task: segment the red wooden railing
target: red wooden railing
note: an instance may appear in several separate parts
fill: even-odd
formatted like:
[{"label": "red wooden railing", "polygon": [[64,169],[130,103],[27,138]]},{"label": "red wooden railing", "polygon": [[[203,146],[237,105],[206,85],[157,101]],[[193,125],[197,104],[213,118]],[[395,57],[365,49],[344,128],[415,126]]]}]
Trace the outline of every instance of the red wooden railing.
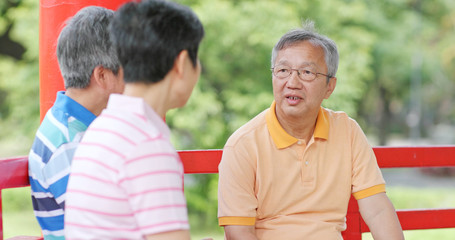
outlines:
[{"label": "red wooden railing", "polygon": [[[426,147],[375,147],[374,149],[380,168],[386,168],[419,167],[455,167],[455,146],[430,146]],[[455,228],[455,208],[447,209],[412,209],[396,210],[403,229],[404,230],[450,228]],[[204,174],[217,173],[222,151],[220,150],[194,150],[190,151],[179,151],[179,153],[184,165],[185,173],[190,174]],[[24,187],[29,185],[28,174],[28,165],[26,156],[16,158],[0,159],[0,190],[10,188]],[[358,210],[357,202],[351,197],[347,215],[347,230],[342,233],[345,240],[358,240],[362,239],[362,233],[370,231],[363,221]],[[3,240],[2,208],[1,207],[1,191],[0,193],[0,240]]]}]

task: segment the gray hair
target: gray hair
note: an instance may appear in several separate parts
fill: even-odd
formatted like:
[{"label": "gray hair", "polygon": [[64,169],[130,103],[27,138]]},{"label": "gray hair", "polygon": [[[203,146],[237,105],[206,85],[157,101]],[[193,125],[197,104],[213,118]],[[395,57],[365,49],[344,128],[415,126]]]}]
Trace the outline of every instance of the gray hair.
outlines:
[{"label": "gray hair", "polygon": [[90,79],[93,72],[94,68],[100,65],[110,70],[117,75],[120,67],[120,63],[117,56],[115,49],[111,44],[108,26],[114,15],[114,11],[100,7],[90,6],[82,9],[73,17],[67,21],[67,25],[63,29],[58,37],[57,52],[58,61],[61,73],[64,79],[65,88],[86,88],[90,83]]},{"label": "gray hair", "polygon": [[339,56],[338,52],[337,47],[334,41],[330,39],[326,36],[318,34],[314,27],[314,22],[306,20],[303,24],[302,28],[298,29],[292,30],[283,35],[274,47],[272,51],[271,64],[273,68],[278,52],[283,49],[302,41],[307,41],[311,42],[315,46],[319,46],[323,48],[326,66],[327,66],[329,76],[334,77],[336,74],[338,68]]}]

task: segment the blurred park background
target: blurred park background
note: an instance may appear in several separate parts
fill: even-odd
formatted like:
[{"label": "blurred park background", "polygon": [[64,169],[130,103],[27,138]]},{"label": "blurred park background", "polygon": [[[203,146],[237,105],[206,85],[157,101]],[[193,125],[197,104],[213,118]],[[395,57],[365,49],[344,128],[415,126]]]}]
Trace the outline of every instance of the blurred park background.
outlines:
[{"label": "blurred park background", "polygon": [[[451,0],[383,0],[379,1],[359,0],[327,0],[323,1],[305,0],[178,0],[194,9],[205,26],[206,35],[199,50],[203,73],[186,108],[172,111],[165,117],[173,132],[172,140],[177,149],[221,149],[230,134],[258,113],[269,107],[273,99],[270,66],[271,49],[281,36],[290,29],[298,28],[305,19],[314,20],[317,29],[337,42],[340,54],[337,87],[333,95],[323,105],[332,109],[344,111],[357,120],[365,132],[372,146],[423,145],[455,145],[455,10],[455,2]],[[39,122],[39,76],[38,42],[39,0],[0,0],[0,158],[27,155]],[[394,169],[384,173],[389,185],[388,192],[396,208],[455,207],[455,184],[454,171],[432,171],[430,176],[407,169],[399,170]],[[217,225],[217,175],[200,175],[186,177],[186,193],[194,239],[204,235],[222,236],[222,230]],[[28,189],[4,191],[5,231],[6,237],[26,233],[23,226],[34,233],[38,231],[31,207]],[[407,239],[455,239],[455,229],[439,230],[411,231],[407,233]],[[429,185],[424,187],[408,184],[428,177]],[[24,216],[30,221],[24,225]]]}]

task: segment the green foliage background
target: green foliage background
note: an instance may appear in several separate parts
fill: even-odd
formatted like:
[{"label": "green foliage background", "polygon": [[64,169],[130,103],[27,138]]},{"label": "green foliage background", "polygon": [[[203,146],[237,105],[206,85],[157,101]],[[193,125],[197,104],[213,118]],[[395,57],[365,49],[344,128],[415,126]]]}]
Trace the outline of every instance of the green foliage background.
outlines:
[{"label": "green foliage background", "polygon": [[[0,157],[4,157],[27,153],[33,139],[34,134],[39,124],[39,62],[38,21],[39,15],[38,6],[39,2],[35,0],[4,0],[0,2],[0,34],[1,38],[9,38],[11,41],[23,46],[25,50],[20,59],[4,54],[5,50],[9,47],[4,41],[0,41]],[[6,31],[11,28],[9,32]]]},{"label": "green foliage background", "polygon": [[[271,82],[270,61],[271,49],[282,34],[293,28],[298,28],[305,19],[314,20],[319,31],[334,39],[338,46],[340,54],[337,88],[332,96],[324,105],[335,110],[342,110],[357,120],[375,144],[386,145],[395,134],[407,138],[414,129],[423,138],[431,138],[435,125],[455,125],[454,91],[455,87],[455,5],[452,0],[385,0],[379,1],[357,0],[327,0],[323,1],[303,0],[179,0],[178,2],[188,5],[197,13],[204,25],[206,34],[200,49],[200,58],[203,68],[201,77],[186,107],[169,112],[166,119],[173,132],[173,141],[177,149],[206,149],[221,148],[232,132],[270,105],[273,99]],[[27,154],[39,123],[38,62],[38,0],[1,0],[0,5],[0,157],[4,157]],[[187,176],[186,183],[186,192],[191,221],[196,228],[218,229],[216,217],[217,175]],[[4,39],[20,45],[25,49],[19,58],[9,52]],[[412,114],[417,115],[418,125],[411,125],[409,119]],[[455,139],[449,136],[444,144],[455,144]]]}]

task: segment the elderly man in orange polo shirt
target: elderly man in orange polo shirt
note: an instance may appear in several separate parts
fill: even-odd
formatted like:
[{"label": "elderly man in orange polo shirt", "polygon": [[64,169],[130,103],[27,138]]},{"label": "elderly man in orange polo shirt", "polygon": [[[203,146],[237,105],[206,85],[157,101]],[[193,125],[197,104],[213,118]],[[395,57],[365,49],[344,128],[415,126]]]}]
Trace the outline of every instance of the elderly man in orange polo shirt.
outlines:
[{"label": "elderly man in orange polo shirt", "polygon": [[358,200],[359,208],[375,239],[404,239],[401,227],[392,204],[385,193],[385,184],[372,149],[359,125],[343,112],[337,112],[321,107],[322,101],[330,97],[335,88],[337,80],[335,76],[338,65],[338,51],[335,43],[327,37],[316,33],[311,22],[301,29],[293,30],[285,34],[273,49],[271,62],[273,90],[275,100],[270,107],[258,115],[235,132],[226,143],[219,169],[219,225],[224,226],[226,239],[253,239],[268,240],[289,239],[323,240],[342,239],[341,231],[346,229],[346,216],[348,204],[351,194]]}]

